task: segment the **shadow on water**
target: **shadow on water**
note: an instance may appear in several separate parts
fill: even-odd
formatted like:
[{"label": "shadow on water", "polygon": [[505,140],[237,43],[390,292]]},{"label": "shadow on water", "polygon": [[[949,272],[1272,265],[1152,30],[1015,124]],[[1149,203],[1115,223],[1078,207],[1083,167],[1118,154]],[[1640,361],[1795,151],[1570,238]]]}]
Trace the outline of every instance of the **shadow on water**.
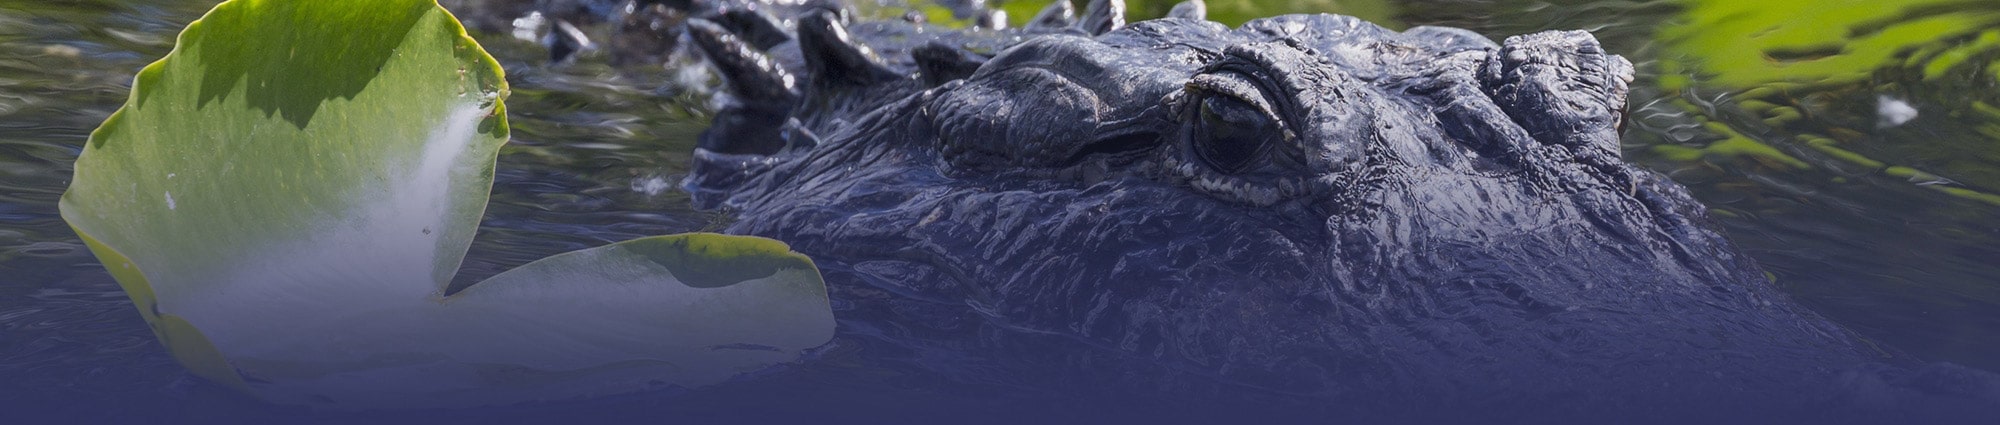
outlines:
[{"label": "shadow on water", "polygon": [[[1362,1],[1357,13],[1392,18],[1404,25],[1460,26],[1496,37],[1550,29],[1587,29],[1638,66],[1624,143],[1627,159],[1673,177],[1711,207],[1717,221],[1795,298],[1866,336],[1926,358],[2000,370],[2000,196],[2000,29],[2000,2],[1957,0],[1882,2],[1827,11],[1814,2],[1626,1],[1508,1]],[[0,400],[9,405],[41,405],[91,417],[133,422],[148,418],[149,406],[76,400],[157,400],[153,406],[191,405],[279,414],[187,377],[162,351],[121,292],[55,213],[79,146],[92,129],[123,102],[135,71],[171,50],[175,32],[213,5],[211,0],[45,2],[0,0],[0,283]],[[508,103],[515,137],[502,152],[488,214],[458,280],[469,283],[548,255],[647,235],[719,229],[729,217],[690,209],[686,195],[675,190],[708,111],[700,96],[669,81],[708,81],[706,74],[647,66],[613,66],[607,55],[586,53],[573,65],[548,66],[543,48],[498,30],[474,34],[505,66],[514,91]],[[1215,0],[1212,9],[1250,16],[1337,8],[1340,1],[1275,2],[1293,10],[1256,10],[1258,3]],[[868,379],[897,374],[829,361],[830,376]],[[1165,12],[1162,1],[1133,1],[1134,19]],[[909,352],[909,363],[937,362],[949,352]],[[845,335],[825,358],[866,346]],[[1036,10],[1044,1],[1014,0],[1002,8]],[[310,112],[272,106],[288,118],[310,119]],[[643,397],[602,402],[655,405],[660,401]],[[895,336],[894,328],[849,330]],[[1826,14],[1805,21],[1792,16],[1816,11]]]}]

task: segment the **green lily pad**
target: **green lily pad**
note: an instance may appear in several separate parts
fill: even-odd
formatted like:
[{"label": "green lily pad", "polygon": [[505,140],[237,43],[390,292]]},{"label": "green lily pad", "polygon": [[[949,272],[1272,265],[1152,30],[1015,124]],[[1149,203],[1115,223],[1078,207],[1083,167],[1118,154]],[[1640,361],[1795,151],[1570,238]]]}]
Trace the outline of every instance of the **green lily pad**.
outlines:
[{"label": "green lily pad", "polygon": [[230,0],[184,30],[173,53],[140,71],[128,102],[91,135],[60,205],[62,215],[118,280],[171,354],[195,374],[274,402],[363,408],[483,405],[628,392],[662,385],[698,387],[791,360],[831,339],[833,322],[824,286],[812,261],[774,240],[702,233],[646,238],[550,257],[446,295],[488,200],[498,148],[507,141],[506,84],[500,67],[433,0],[270,1]]}]

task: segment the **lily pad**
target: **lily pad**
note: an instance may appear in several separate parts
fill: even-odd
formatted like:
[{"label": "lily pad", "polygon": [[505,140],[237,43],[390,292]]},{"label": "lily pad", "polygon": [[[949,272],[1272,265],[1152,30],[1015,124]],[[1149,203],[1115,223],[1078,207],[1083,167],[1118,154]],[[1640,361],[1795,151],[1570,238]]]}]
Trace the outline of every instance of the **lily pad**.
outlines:
[{"label": "lily pad", "polygon": [[360,408],[483,405],[628,392],[661,385],[702,386],[789,361],[831,339],[833,321],[824,286],[812,262],[779,242],[754,237],[696,234],[646,238],[550,257],[447,295],[488,200],[498,148],[507,141],[506,84],[500,67],[433,0],[264,1],[230,0],[185,29],[172,53],[138,73],[128,102],[93,133],[75,166],[75,177],[60,203],[62,215],[113,274],[169,351],[195,374],[274,402]]}]

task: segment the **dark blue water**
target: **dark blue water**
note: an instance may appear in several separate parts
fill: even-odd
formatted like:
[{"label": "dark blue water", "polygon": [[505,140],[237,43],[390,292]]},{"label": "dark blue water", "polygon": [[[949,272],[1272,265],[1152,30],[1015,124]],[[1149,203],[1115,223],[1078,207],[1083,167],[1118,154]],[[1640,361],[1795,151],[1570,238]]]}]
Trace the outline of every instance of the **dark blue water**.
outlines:
[{"label": "dark blue water", "polygon": [[[674,391],[479,412],[319,413],[266,406],[192,377],[166,356],[122,292],[57,216],[55,207],[86,134],[125,99],[133,72],[170,50],[174,33],[213,4],[210,0],[112,1],[0,1],[0,423],[368,423],[392,420],[416,422],[649,422],[665,417],[750,423],[884,420],[910,422],[998,422],[1056,418],[1080,422],[1096,418],[1065,413],[1203,420],[1193,412],[1232,412],[1224,406],[1192,409],[1184,400],[1109,406],[1070,393],[1037,401],[1059,408],[1025,419],[997,394],[1019,397],[1021,388],[1062,379],[1058,376],[940,385],[962,371],[995,366],[956,347],[906,343],[926,336],[843,315],[842,335],[800,369],[693,392]],[[1639,66],[1625,143],[1627,159],[1672,176],[1712,208],[1720,223],[1796,299],[1872,340],[1931,359],[2000,371],[2000,204],[1971,194],[2000,193],[2000,118],[1968,111],[1970,103],[2000,104],[1995,50],[1977,50],[1962,71],[1931,79],[1897,66],[1865,70],[1860,82],[1805,87],[1786,95],[1817,107],[1806,118],[1772,124],[1740,105],[1754,87],[1673,84],[1660,63],[1688,54],[1663,44],[1660,29],[1686,17],[1687,2],[1390,1],[1396,26],[1428,24],[1466,27],[1495,37],[1552,29],[1588,29]],[[549,66],[539,46],[497,32],[475,34],[505,65],[515,94],[508,100],[515,138],[501,153],[492,203],[460,279],[473,281],[548,255],[648,235],[720,229],[729,217],[690,209],[686,195],[675,190],[708,110],[702,97],[673,82],[688,77],[678,71],[638,65],[612,66],[608,54],[586,54],[572,65]],[[1673,147],[1702,148],[1724,138],[1712,122],[1810,165],[1791,168],[1752,156],[1677,155]],[[1921,177],[1860,166],[1809,147],[1807,135],[1839,135],[1848,149],[1882,163],[1924,171]],[[1970,45],[1988,26],[1910,45],[1898,55]],[[1896,127],[1878,125],[1880,95],[1908,103],[1918,116]],[[1270,13],[1322,10],[1335,2],[1301,1],[1266,7]],[[1999,9],[1978,1],[1937,13],[1983,15]],[[852,416],[866,411],[897,411],[894,417]]]}]

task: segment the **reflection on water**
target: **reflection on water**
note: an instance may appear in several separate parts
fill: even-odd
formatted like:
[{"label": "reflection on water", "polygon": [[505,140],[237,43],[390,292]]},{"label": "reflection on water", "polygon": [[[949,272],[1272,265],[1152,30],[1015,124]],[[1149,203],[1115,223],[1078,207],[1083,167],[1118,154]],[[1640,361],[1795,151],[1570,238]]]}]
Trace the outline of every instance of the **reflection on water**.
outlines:
[{"label": "reflection on water", "polygon": [[67,182],[71,164],[85,135],[124,100],[133,72],[171,48],[172,35],[202,9],[175,5],[118,5],[99,2],[69,2],[57,5],[22,2],[0,3],[0,370],[5,370],[7,384],[0,386],[0,399],[20,404],[63,405],[82,391],[104,395],[140,390],[126,382],[148,381],[145,391],[156,391],[185,374],[166,356],[115,283],[95,268],[95,261],[56,215],[55,204]]},{"label": "reflection on water", "polygon": [[1632,157],[1685,183],[1714,208],[1734,239],[1748,249],[1796,297],[1863,334],[1928,357],[2000,369],[1995,333],[2000,321],[2000,195],[2000,110],[1992,107],[1999,99],[2000,1],[1929,0],[1839,3],[1801,1],[1741,2],[1687,0],[1676,23],[1658,29],[1659,50],[1655,60],[1647,103],[1634,111],[1642,130],[1628,134]]},{"label": "reflection on water", "polygon": [[[1639,66],[1625,143],[1627,159],[1672,176],[1710,205],[1720,223],[1790,294],[1860,333],[1924,357],[2000,370],[2000,196],[2000,29],[2000,1],[1953,0],[1854,3],[1831,9],[1816,2],[1632,1],[1409,1],[1341,2],[1303,0],[1277,3],[1309,11],[1358,4],[1363,15],[1390,16],[1404,25],[1456,25],[1498,37],[1547,29],[1588,29]],[[95,1],[0,1],[0,370],[8,371],[0,400],[66,406],[69,399],[176,394],[174,403],[243,403],[192,381],[167,358],[125,298],[56,215],[55,202],[66,184],[72,162],[88,132],[124,100],[132,72],[171,49],[172,35],[212,4],[212,0]],[[704,76],[642,66],[612,67],[604,54],[586,54],[573,65],[546,67],[542,48],[499,31],[477,35],[506,67],[515,91],[510,103],[515,139],[502,151],[492,202],[460,279],[468,283],[547,255],[641,236],[720,228],[728,217],[689,210],[686,195],[675,190],[707,112],[701,96],[666,82]],[[1046,1],[1014,0],[1002,5],[1021,21]],[[130,407],[92,410],[96,417],[131,417],[147,410]],[[1154,2],[1134,1],[1134,15],[1164,13]],[[1261,3],[1214,1],[1212,11]],[[1882,113],[1906,105],[1899,124]]]}]

